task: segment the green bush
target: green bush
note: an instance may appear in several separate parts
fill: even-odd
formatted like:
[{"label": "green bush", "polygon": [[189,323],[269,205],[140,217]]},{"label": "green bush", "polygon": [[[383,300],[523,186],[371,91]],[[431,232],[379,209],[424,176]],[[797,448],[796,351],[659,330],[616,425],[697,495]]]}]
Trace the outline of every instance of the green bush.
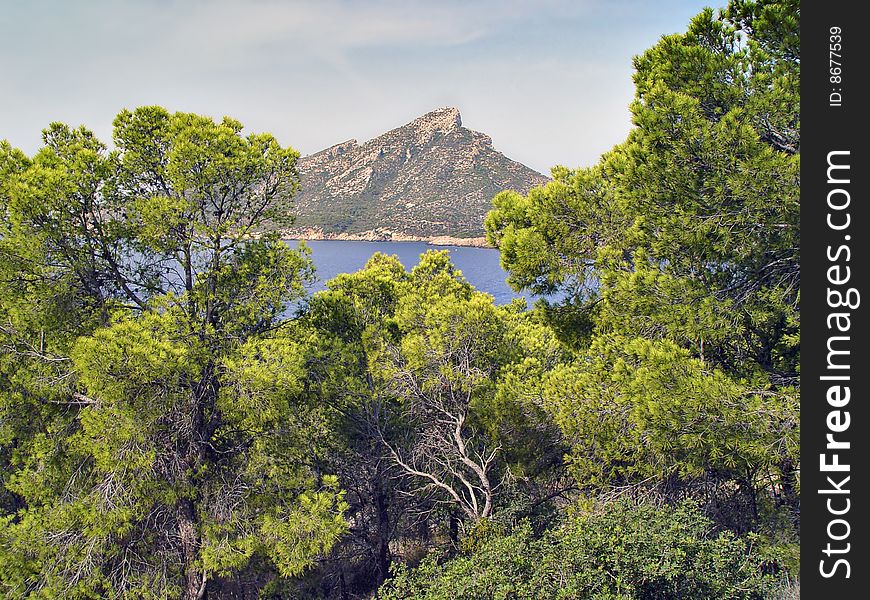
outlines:
[{"label": "green bush", "polygon": [[686,504],[664,508],[620,503],[607,506],[605,511],[577,516],[536,539],[530,527],[524,524],[508,534],[488,537],[469,551],[440,564],[430,557],[414,569],[400,567],[378,593],[383,600],[432,600],[483,599],[494,600],[553,599],[628,600],[665,599],[696,600],[762,598],[772,581],[762,570],[763,559],[754,538],[714,532],[711,523],[694,505]]}]

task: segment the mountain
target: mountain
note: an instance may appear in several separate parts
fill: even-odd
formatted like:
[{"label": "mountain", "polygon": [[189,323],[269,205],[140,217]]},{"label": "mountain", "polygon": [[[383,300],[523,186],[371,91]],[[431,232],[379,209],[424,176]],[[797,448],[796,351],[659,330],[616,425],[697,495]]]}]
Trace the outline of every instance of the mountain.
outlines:
[{"label": "mountain", "polygon": [[296,198],[297,220],[291,232],[309,237],[352,237],[366,239],[404,239],[446,236],[465,238],[483,235],[483,220],[495,194],[508,188],[527,194],[530,188],[546,183],[549,178],[495,151],[490,136],[462,127],[459,110],[447,107],[435,110],[360,145],[356,140],[349,140],[300,159],[299,166],[303,186]]}]

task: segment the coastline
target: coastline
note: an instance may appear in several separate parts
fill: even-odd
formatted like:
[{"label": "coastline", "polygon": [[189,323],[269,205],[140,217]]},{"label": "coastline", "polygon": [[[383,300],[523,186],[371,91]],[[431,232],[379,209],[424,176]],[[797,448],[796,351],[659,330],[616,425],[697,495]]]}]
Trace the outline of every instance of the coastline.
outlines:
[{"label": "coastline", "polygon": [[463,238],[444,235],[440,236],[419,236],[409,235],[384,229],[380,229],[357,233],[328,233],[318,229],[310,228],[302,230],[284,230],[281,235],[284,239],[309,241],[314,240],[358,241],[419,242],[435,246],[454,246],[488,248],[493,248],[484,237],[473,237]]}]

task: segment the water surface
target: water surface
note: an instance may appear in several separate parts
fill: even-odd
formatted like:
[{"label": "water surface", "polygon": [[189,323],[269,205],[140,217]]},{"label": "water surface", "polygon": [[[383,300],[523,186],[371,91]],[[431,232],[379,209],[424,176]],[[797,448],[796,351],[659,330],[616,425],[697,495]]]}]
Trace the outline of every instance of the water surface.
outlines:
[{"label": "water surface", "polygon": [[[428,245],[424,242],[413,242],[314,240],[305,242],[311,249],[311,257],[315,265],[317,280],[308,290],[313,293],[325,288],[325,282],[339,274],[355,272],[362,268],[371,256],[377,252],[396,256],[408,271],[418,263],[420,255],[429,250],[447,250],[453,263],[477,290],[491,294],[497,304],[506,304],[515,298],[524,297],[531,308],[534,297],[529,294],[516,293],[506,284],[507,273],[500,266],[498,250],[491,248]],[[298,246],[298,241],[288,239],[288,243],[293,247]]]}]

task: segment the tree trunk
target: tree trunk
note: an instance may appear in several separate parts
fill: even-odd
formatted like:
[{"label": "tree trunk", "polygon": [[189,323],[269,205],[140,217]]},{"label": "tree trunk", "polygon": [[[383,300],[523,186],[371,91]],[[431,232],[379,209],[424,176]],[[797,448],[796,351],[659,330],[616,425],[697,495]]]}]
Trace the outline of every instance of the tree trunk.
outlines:
[{"label": "tree trunk", "polygon": [[449,529],[449,538],[453,549],[458,549],[459,545],[459,531],[460,519],[454,510],[450,510],[448,523]]},{"label": "tree trunk", "polygon": [[182,593],[182,600],[201,600],[206,597],[206,578],[205,574],[198,565],[200,541],[197,529],[197,522],[194,504],[190,499],[181,499],[177,505],[178,532],[184,563],[184,581]]},{"label": "tree trunk", "polygon": [[780,463],[782,496],[780,500],[781,504],[787,506],[791,513],[792,520],[796,526],[800,526],[800,497],[797,491],[797,471],[791,458],[786,458]]},{"label": "tree trunk", "polygon": [[190,414],[190,438],[186,440],[187,446],[186,452],[181,463],[184,470],[180,475],[186,495],[177,502],[177,511],[179,542],[184,564],[184,580],[181,600],[201,600],[207,597],[207,576],[200,564],[201,539],[199,529],[198,501],[200,489],[199,474],[203,465],[208,459],[205,442],[209,440],[215,424],[206,419],[206,414],[213,413],[219,387],[219,383],[214,374],[214,365],[209,363],[203,367],[199,381],[192,388]]},{"label": "tree trunk", "polygon": [[391,556],[389,548],[390,532],[389,500],[387,494],[378,482],[374,498],[377,520],[377,527],[375,548],[376,556],[376,575],[377,579],[376,583],[378,588],[388,577],[391,564]]}]

